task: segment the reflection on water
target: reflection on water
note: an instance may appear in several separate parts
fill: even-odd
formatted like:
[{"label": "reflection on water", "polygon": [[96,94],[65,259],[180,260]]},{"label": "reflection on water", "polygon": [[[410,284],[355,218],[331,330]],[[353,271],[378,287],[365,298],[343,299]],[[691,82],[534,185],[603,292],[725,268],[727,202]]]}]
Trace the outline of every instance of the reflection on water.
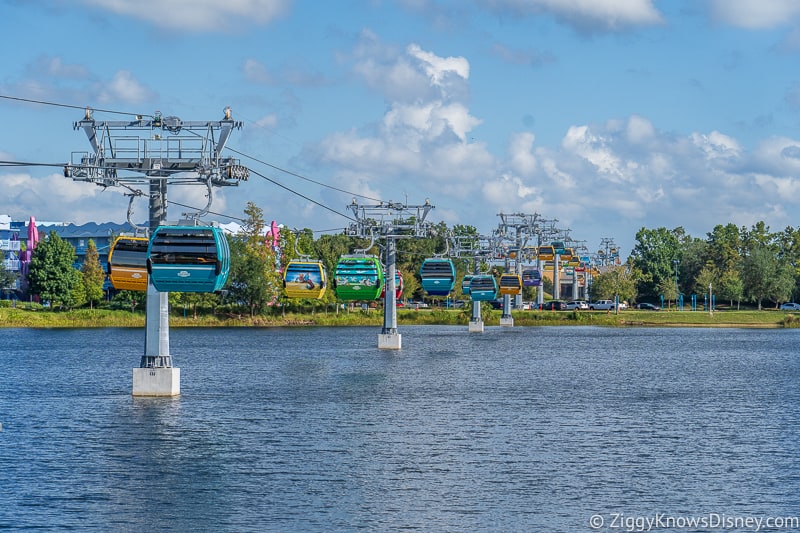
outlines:
[{"label": "reflection on water", "polygon": [[794,516],[800,502],[798,355],[799,330],[625,329],[581,327],[489,328],[482,334],[468,334],[465,327],[403,327],[403,351],[378,351],[376,328],[172,329],[171,352],[182,372],[182,396],[171,399],[132,399],[131,367],[138,363],[145,339],[141,330],[2,330],[3,371],[0,375],[0,470],[4,479],[0,502],[0,527],[128,531],[330,531],[414,529],[428,531],[583,531],[594,513],[654,513]]}]

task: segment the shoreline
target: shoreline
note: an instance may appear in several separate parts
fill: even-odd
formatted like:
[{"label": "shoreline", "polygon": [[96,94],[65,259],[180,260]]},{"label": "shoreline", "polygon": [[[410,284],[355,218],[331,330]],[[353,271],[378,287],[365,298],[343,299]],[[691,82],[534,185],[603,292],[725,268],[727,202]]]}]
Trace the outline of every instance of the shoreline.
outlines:
[{"label": "shoreline", "polygon": [[[772,329],[800,327],[800,313],[773,310],[717,311],[712,315],[702,311],[642,311],[626,310],[613,315],[602,311],[537,311],[512,311],[515,327],[578,326],[629,327],[687,327]],[[169,319],[171,328],[212,327],[322,327],[361,326],[380,327],[383,323],[383,313],[378,310],[333,313],[329,312],[289,313],[282,315],[236,316],[200,315],[196,318],[172,314]],[[144,313],[104,309],[61,311],[15,308],[0,308],[0,328],[31,328],[44,329],[67,328],[143,328],[145,324]],[[414,325],[435,325],[468,326],[471,314],[463,310],[428,309],[399,311],[397,317],[398,327]],[[499,326],[500,313],[494,311],[483,316],[484,325],[488,327]]]}]

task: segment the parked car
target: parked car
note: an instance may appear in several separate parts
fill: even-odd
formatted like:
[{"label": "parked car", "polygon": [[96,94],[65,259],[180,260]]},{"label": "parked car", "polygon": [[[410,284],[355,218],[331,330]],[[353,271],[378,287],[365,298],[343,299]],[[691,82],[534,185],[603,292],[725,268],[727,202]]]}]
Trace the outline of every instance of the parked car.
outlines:
[{"label": "parked car", "polygon": [[781,304],[780,309],[783,310],[800,310],[800,304],[792,302],[787,302],[789,303],[785,303]]},{"label": "parked car", "polygon": [[504,298],[500,298],[493,300],[489,301],[489,302],[493,309],[503,309],[504,302]]},{"label": "parked car", "polygon": [[566,302],[559,300],[550,300],[552,301],[545,302],[542,307],[542,310],[553,311],[559,311],[566,310]]},{"label": "parked car", "polygon": [[[589,310],[612,310],[616,308],[614,300],[598,300],[589,304]],[[619,307],[622,309],[622,306]]]},{"label": "parked car", "polygon": [[657,311],[661,309],[659,306],[649,303],[644,302],[637,304],[635,307],[636,309]]},{"label": "parked car", "polygon": [[589,306],[588,302],[579,300],[573,300],[566,303],[564,307],[568,310],[588,310]]}]

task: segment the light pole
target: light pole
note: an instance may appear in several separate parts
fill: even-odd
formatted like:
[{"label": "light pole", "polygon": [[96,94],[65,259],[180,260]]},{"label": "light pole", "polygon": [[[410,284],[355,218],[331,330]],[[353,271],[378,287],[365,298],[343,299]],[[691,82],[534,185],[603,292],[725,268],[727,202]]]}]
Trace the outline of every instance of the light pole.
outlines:
[{"label": "light pole", "polygon": [[677,259],[672,261],[674,265],[675,271],[675,275],[676,297],[675,304],[676,306],[676,311],[678,307],[677,305],[679,296],[678,277],[678,265],[679,261]]}]

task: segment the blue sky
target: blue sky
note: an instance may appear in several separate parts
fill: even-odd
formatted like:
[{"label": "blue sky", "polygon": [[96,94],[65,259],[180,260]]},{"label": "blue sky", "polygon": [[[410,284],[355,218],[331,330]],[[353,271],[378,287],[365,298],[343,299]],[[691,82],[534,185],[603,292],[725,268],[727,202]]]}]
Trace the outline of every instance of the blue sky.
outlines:
[{"label": "blue sky", "polygon": [[[246,124],[231,137],[230,148],[338,189],[375,198],[421,204],[428,197],[436,207],[429,220],[472,225],[486,235],[498,226],[498,213],[539,213],[594,250],[605,236],[616,239],[626,257],[640,228],[681,227],[701,238],[717,224],[751,225],[762,220],[774,231],[799,224],[800,182],[800,1],[785,0],[273,0],[0,0],[0,40],[3,50],[0,95],[149,115],[156,110],[186,120],[219,120],[226,105]],[[0,213],[19,219],[74,222],[126,220],[126,192],[65,179],[56,167],[0,167]],[[0,160],[64,164],[72,152],[89,150],[85,135],[72,129],[82,110],[0,99]],[[247,201],[257,202],[268,221],[317,230],[343,228],[349,221],[259,177],[216,193],[211,211],[241,217]],[[343,214],[352,196],[241,158],[245,165]],[[169,199],[203,207],[203,187],[172,190]],[[143,221],[147,211],[144,202],[134,208]],[[170,218],[178,218],[180,208],[171,208]],[[98,113],[95,119],[118,120]]]}]

